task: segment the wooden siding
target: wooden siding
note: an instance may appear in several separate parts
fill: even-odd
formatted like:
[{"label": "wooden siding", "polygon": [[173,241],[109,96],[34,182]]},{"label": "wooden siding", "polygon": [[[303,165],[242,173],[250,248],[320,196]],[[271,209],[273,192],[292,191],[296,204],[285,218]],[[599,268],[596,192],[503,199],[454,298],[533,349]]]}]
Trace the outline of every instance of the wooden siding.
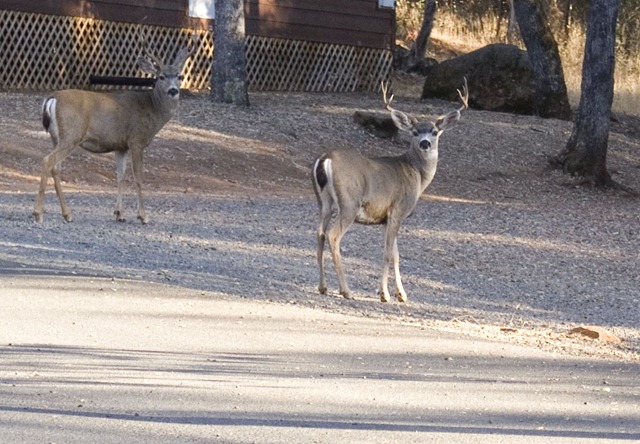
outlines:
[{"label": "wooden siding", "polygon": [[[393,10],[379,9],[377,0],[245,0],[246,24],[246,34],[258,36],[386,49],[391,49],[394,41],[395,17]],[[213,22],[187,17],[188,0],[46,0],[36,1],[14,0],[0,0],[0,9],[58,15],[93,18],[111,21],[173,27],[197,27],[212,28]]]},{"label": "wooden siding", "polygon": [[394,41],[394,24],[395,16],[393,10],[379,9],[377,0],[246,0],[246,30],[248,34],[269,37],[369,47],[383,49],[391,49]]},{"label": "wooden siding", "polygon": [[0,9],[47,14],[77,17],[93,18],[112,21],[174,27],[182,27],[187,25],[186,14],[188,0],[44,0],[36,1],[14,0],[0,0]]}]

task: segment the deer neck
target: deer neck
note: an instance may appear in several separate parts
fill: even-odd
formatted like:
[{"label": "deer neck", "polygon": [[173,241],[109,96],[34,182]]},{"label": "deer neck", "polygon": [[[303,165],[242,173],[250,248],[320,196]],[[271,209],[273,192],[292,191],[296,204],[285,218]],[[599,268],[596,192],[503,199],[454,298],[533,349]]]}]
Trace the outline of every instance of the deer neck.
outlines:
[{"label": "deer neck", "polygon": [[434,177],[436,172],[438,159],[438,153],[437,149],[432,149],[428,151],[425,151],[414,145],[406,154],[407,158],[414,169],[420,174],[421,182],[421,186],[423,190],[430,184]]}]

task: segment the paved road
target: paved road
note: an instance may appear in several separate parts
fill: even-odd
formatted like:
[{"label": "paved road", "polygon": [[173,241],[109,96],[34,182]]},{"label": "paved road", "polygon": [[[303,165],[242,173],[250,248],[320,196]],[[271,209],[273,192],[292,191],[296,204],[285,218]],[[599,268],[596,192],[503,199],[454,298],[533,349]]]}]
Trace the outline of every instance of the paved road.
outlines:
[{"label": "paved road", "polygon": [[0,443],[193,443],[206,442],[243,443],[539,443],[640,442],[640,366],[598,360],[580,359],[378,320],[336,314],[293,305],[275,304],[140,282],[107,280],[28,273],[19,275],[8,269],[0,277]]}]

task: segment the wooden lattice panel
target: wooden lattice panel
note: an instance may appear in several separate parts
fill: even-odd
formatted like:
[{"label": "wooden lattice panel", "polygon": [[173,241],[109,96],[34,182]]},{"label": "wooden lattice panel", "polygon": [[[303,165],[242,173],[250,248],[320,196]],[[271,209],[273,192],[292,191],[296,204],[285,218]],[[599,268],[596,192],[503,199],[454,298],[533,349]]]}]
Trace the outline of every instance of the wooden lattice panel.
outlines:
[{"label": "wooden lattice panel", "polygon": [[388,80],[392,65],[392,56],[390,51],[350,46],[250,36],[247,39],[247,73],[251,89],[261,91],[276,90],[299,91],[333,91],[337,92],[350,91],[378,91],[381,81]]},{"label": "wooden lattice panel", "polygon": [[[143,76],[137,66],[138,56],[142,54],[142,41],[146,41],[151,51],[163,60],[168,60],[195,35],[195,51],[185,65],[183,88],[199,90],[209,89],[214,45],[211,31],[184,29],[104,21],[86,18],[46,15],[0,10],[0,90],[54,90],[68,88],[88,88],[90,76],[130,77]],[[249,36],[246,43],[247,63],[247,76],[250,90],[259,91],[377,91],[381,81],[387,80],[391,71],[392,57],[390,51],[368,48]]]},{"label": "wooden lattice panel", "polygon": [[[147,40],[150,51],[163,60],[170,60],[181,47],[190,43],[194,30],[112,22],[83,18],[34,14],[0,10],[0,89],[45,90],[88,87],[90,75],[134,77],[142,75],[137,66],[137,59],[143,53],[141,40]],[[205,89],[210,83],[213,42],[210,32],[196,31],[195,52],[185,65],[183,87],[191,89]]]}]

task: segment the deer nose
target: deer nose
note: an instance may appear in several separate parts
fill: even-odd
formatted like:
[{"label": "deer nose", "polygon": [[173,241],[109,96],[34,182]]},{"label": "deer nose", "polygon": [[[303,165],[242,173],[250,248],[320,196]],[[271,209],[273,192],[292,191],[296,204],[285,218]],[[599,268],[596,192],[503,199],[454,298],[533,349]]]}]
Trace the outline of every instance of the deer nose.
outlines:
[{"label": "deer nose", "polygon": [[179,95],[179,90],[176,88],[172,88],[167,91],[167,92],[170,96],[175,97]]},{"label": "deer nose", "polygon": [[421,140],[419,145],[421,149],[426,150],[430,148],[431,146],[431,142],[428,140]]}]

